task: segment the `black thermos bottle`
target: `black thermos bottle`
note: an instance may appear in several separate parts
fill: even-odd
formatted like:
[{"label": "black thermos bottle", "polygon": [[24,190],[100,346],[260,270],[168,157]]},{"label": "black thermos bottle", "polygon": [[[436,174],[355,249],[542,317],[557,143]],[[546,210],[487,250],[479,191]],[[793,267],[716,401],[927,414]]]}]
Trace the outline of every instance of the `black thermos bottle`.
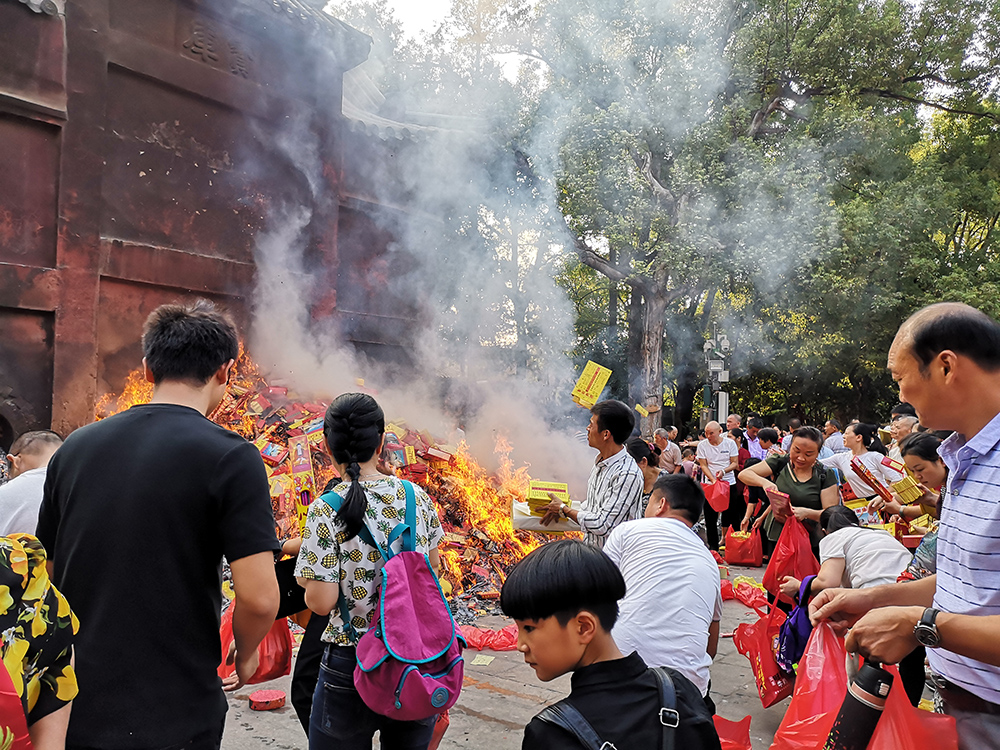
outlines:
[{"label": "black thermos bottle", "polygon": [[893,682],[893,676],[878,663],[866,661],[848,687],[847,693],[825,744],[823,750],[864,750],[868,747],[884,709],[887,697]]}]

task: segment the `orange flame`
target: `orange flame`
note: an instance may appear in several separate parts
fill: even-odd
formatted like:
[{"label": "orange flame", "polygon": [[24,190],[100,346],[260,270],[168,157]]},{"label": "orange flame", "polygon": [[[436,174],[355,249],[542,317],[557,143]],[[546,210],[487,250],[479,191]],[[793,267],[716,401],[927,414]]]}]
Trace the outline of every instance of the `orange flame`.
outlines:
[{"label": "orange flame", "polygon": [[[505,580],[507,568],[540,545],[540,536],[512,528],[512,508],[514,501],[524,501],[530,480],[527,465],[516,468],[510,458],[512,447],[501,435],[496,441],[495,452],[499,458],[499,470],[492,475],[475,460],[463,441],[450,461],[428,459],[428,472],[417,479],[437,502],[441,510],[446,531],[452,532],[452,541],[441,546],[440,553],[446,575],[458,593],[466,581],[486,581],[485,587],[498,586]],[[241,345],[225,397],[210,418],[218,424],[236,432],[263,449],[268,440],[285,445],[287,422],[260,419],[259,407],[255,414],[255,399],[262,396],[272,400],[267,382]],[[141,369],[129,373],[121,393],[102,396],[95,409],[95,419],[102,419],[139,404],[149,403],[154,386],[146,380]],[[317,491],[335,474],[324,446],[315,444],[311,451]],[[278,528],[294,534],[298,526],[294,513],[290,519],[280,500],[272,499]],[[292,473],[286,459],[268,469],[272,478]],[[317,414],[316,405],[309,405],[309,413]],[[302,404],[288,404],[291,408]]]}]

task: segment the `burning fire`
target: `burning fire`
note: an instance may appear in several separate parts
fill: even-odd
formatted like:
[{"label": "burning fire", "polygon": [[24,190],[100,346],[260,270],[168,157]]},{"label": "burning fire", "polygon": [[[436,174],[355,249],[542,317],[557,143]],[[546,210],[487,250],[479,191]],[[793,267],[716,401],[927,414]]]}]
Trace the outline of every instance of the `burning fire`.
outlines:
[{"label": "burning fire", "polygon": [[[437,498],[443,511],[445,527],[451,529],[442,552],[450,577],[462,581],[462,563],[482,563],[478,566],[496,575],[501,586],[508,568],[539,545],[537,538],[529,533],[515,531],[512,524],[513,501],[523,501],[530,481],[526,466],[515,469],[509,457],[512,448],[502,435],[497,440],[495,451],[500,457],[501,465],[496,475],[490,475],[469,453],[463,442],[447,468],[439,472],[429,473],[426,488],[431,496]],[[486,560],[482,560],[482,552],[486,552]],[[464,530],[456,535],[455,529]]]},{"label": "burning fire", "polygon": [[[386,463],[397,475],[420,484],[436,502],[446,536],[440,552],[454,594],[464,591],[486,601],[497,599],[508,568],[541,544],[542,536],[512,528],[512,503],[524,500],[530,479],[527,466],[515,467],[510,458],[512,447],[501,435],[494,450],[500,458],[500,469],[492,475],[473,458],[464,442],[455,451],[435,445],[427,433],[389,424],[387,431]],[[269,386],[257,366],[241,347],[225,398],[210,418],[225,428],[235,431],[257,446],[268,469],[274,514],[279,538],[297,536],[309,503],[320,494],[328,481],[336,476],[322,436],[322,418],[328,403],[299,401],[284,387]],[[98,420],[151,400],[153,388],[140,369],[129,373],[121,393],[103,395],[94,410]]]}]

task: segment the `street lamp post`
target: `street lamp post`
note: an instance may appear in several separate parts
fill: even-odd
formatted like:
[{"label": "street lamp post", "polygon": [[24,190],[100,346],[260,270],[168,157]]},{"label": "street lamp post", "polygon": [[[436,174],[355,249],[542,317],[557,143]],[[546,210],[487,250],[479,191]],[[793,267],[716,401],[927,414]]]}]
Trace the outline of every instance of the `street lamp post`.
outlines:
[{"label": "street lamp post", "polygon": [[729,358],[732,352],[731,345],[726,334],[718,332],[717,324],[713,324],[713,337],[705,342],[703,346],[708,374],[708,380],[705,384],[703,394],[703,401],[702,426],[712,419],[716,419],[721,422],[729,412],[729,393],[720,389],[722,384],[729,382]]}]

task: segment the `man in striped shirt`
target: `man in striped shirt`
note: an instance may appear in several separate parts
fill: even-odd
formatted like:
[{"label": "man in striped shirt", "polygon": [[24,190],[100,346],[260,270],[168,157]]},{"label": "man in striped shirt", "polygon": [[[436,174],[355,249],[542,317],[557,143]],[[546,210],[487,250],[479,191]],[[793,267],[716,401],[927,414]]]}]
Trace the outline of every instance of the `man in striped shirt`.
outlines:
[{"label": "man in striped shirt", "polygon": [[1000,748],[1000,594],[1000,324],[973,308],[955,303],[941,303],[919,310],[901,326],[889,354],[888,368],[900,386],[901,399],[915,407],[921,424],[935,430],[955,430],[938,450],[949,469],[937,547],[937,575],[921,580],[861,590],[825,590],[810,605],[812,620],[829,619],[842,627],[854,624],[847,641],[848,649],[885,663],[897,663],[920,643],[928,647],[928,659],[946,712],[956,718],[961,750]]},{"label": "man in striped shirt", "polygon": [[577,522],[584,533],[584,542],[601,549],[611,531],[621,523],[643,517],[642,493],[644,484],[641,471],[624,446],[635,426],[635,419],[630,408],[618,400],[605,400],[591,408],[591,418],[587,430],[588,444],[599,451],[588,483],[587,498],[581,510],[573,509],[556,499],[547,508],[541,523],[548,525],[561,514]]}]

